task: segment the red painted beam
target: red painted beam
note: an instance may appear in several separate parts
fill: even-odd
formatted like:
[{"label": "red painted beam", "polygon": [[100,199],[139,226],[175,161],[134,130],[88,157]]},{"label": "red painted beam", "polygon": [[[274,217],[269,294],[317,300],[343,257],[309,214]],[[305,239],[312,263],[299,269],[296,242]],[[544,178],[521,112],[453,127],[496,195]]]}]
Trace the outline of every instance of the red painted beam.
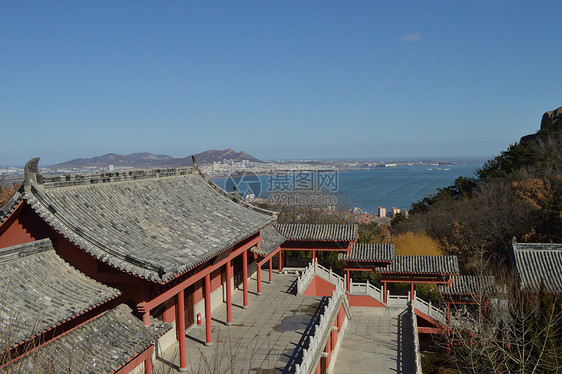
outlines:
[{"label": "red painted beam", "polygon": [[262,265],[266,262],[272,259],[281,249],[281,247],[278,247],[278,248],[274,250],[269,254],[261,259],[258,263],[258,265]]},{"label": "red painted beam", "polygon": [[414,308],[414,311],[415,315],[420,317],[425,320],[429,322],[437,328],[441,330],[448,331],[448,327],[444,325],[438,321],[429,316],[424,313],[420,312],[419,310]]},{"label": "red painted beam", "polygon": [[397,279],[395,278],[393,279],[384,278],[380,279],[386,281],[384,282],[393,283],[411,283],[411,282],[423,284],[423,283],[436,284],[446,284],[450,283],[449,281],[431,280],[423,280],[414,278],[413,280],[410,278]]},{"label": "red painted beam", "polygon": [[443,334],[445,331],[442,329],[431,327],[418,327],[418,333],[437,334]]},{"label": "red painted beam", "polygon": [[329,248],[309,247],[288,247],[282,246],[281,248],[282,250],[299,251],[323,251],[342,252],[347,251],[347,247],[341,248],[333,247],[335,248]]},{"label": "red painted beam", "polygon": [[353,268],[345,267],[344,270],[347,271],[372,271],[372,269],[368,268]]},{"label": "red painted beam", "polygon": [[140,311],[147,310],[149,311],[162,303],[175,296],[179,291],[183,290],[198,281],[204,278],[206,275],[211,273],[222,266],[228,261],[233,259],[258,243],[262,238],[258,235],[246,243],[231,252],[230,255],[212,265],[205,268],[171,288],[165,291],[151,300],[142,302],[137,305]]}]

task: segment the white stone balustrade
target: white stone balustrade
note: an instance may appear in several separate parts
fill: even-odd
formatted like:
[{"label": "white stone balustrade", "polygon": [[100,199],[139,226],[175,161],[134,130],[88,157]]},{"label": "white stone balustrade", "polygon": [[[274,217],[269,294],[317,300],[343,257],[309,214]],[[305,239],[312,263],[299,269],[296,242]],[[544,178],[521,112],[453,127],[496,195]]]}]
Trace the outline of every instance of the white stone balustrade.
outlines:
[{"label": "white stone balustrade", "polygon": [[314,328],[314,333],[309,338],[308,348],[303,350],[302,358],[300,363],[295,365],[295,374],[309,374],[314,372],[317,366],[321,354],[324,350],[325,339],[327,335],[332,331],[332,327],[335,316],[338,313],[343,302],[346,302],[345,293],[345,289],[342,282],[337,284],[328,303],[325,307],[318,324]]}]

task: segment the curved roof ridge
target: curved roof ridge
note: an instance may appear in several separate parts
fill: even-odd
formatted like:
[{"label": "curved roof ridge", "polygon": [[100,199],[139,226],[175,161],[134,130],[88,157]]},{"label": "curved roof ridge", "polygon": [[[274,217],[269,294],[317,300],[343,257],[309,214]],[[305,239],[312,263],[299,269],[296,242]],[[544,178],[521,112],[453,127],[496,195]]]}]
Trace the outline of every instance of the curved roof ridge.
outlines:
[{"label": "curved roof ridge", "polygon": [[43,220],[70,241],[97,259],[123,271],[154,282],[167,282],[215,256],[222,251],[255,234],[274,221],[275,213],[254,207],[232,198],[195,168],[169,169],[169,174],[156,171],[145,178],[131,178],[95,183],[85,182],[91,179],[70,180],[68,184],[48,187],[48,183],[59,183],[44,178],[30,167],[22,191],[21,196]]},{"label": "curved roof ridge", "polygon": [[43,252],[49,250],[54,250],[52,243],[50,239],[47,238],[12,246],[3,248],[0,249],[0,264],[5,263],[16,260],[20,258]]},{"label": "curved roof ridge", "polygon": [[237,195],[232,195],[228,193],[210,179],[197,168],[193,171],[199,174],[201,178],[209,184],[213,188],[222,195],[231,200],[249,209],[262,213],[270,215],[277,218],[278,214],[277,212],[272,211],[258,207],[252,204],[248,203],[242,199]]},{"label": "curved roof ridge", "polygon": [[[77,186],[86,186],[107,183],[129,182],[154,178],[159,178],[174,177],[188,175],[198,175],[220,194],[228,199],[254,211],[276,217],[279,213],[265,209],[260,208],[228,193],[220,187],[199,170],[196,159],[194,157],[194,166],[145,169],[122,171],[93,173],[89,174],[65,174],[50,176],[41,176],[35,180],[31,179],[30,182],[36,181],[44,189],[66,188]],[[37,169],[37,164],[40,158],[34,158],[26,164],[28,170]],[[28,178],[25,182],[28,183]]]},{"label": "curved roof ridge", "polygon": [[73,186],[90,185],[104,183],[128,182],[138,180],[169,177],[193,174],[193,167],[176,167],[174,168],[167,168],[145,169],[124,171],[106,172],[79,174],[65,174],[49,176],[42,176],[42,182],[41,184],[44,189],[63,188]]}]

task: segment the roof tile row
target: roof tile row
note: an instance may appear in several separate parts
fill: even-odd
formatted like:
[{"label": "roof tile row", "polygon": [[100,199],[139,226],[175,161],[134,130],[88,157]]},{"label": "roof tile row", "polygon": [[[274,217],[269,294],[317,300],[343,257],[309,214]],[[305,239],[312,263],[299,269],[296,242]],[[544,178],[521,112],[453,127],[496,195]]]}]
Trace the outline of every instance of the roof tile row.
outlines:
[{"label": "roof tile row", "polygon": [[514,243],[511,259],[515,269],[519,282],[521,290],[535,292],[540,291],[541,281],[543,281],[547,292],[562,292],[562,244],[534,243]]},{"label": "roof tile row", "polygon": [[338,260],[349,262],[392,262],[395,258],[395,249],[394,244],[374,243],[353,243],[351,251],[348,253],[342,253],[338,254]]},{"label": "roof tile row", "polygon": [[384,267],[378,267],[373,270],[382,274],[459,274],[459,269],[457,257],[453,255],[444,256],[418,255],[395,255],[395,261]]},{"label": "roof tile row", "polygon": [[275,224],[274,226],[281,235],[285,236],[288,240],[295,241],[356,241],[358,236],[358,225],[352,224]]},{"label": "roof tile row", "polygon": [[208,260],[224,250],[252,235],[274,221],[274,216],[250,209],[229,198],[198,173],[97,183],[44,188],[31,182],[31,188],[22,196],[40,216],[65,237],[98,259],[126,272],[157,282],[166,282]]},{"label": "roof tile row", "polygon": [[104,285],[88,277],[63,260],[54,250],[50,239],[45,239],[15,246],[0,249],[0,261],[2,269],[0,273],[0,282],[3,286],[0,292],[2,302],[0,306],[0,335],[6,337],[6,341],[10,346],[14,346],[34,336],[54,327],[67,320],[83,313],[120,295],[120,290]]},{"label": "roof tile row", "polygon": [[126,364],[134,357],[153,345],[155,341],[172,328],[170,324],[152,320],[150,326],[146,326],[133,315],[130,307],[122,303],[113,309],[34,351],[7,367],[11,371],[36,373],[43,372],[64,373],[68,372],[91,373],[112,373]]}]

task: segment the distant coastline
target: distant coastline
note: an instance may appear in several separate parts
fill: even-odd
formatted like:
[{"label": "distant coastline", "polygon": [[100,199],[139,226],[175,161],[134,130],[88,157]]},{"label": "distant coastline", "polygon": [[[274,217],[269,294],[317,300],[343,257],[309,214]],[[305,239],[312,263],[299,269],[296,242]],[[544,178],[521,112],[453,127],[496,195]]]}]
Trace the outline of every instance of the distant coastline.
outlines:
[{"label": "distant coastline", "polygon": [[[414,165],[401,167],[358,169],[345,169],[337,170],[339,180],[336,194],[340,199],[349,201],[353,207],[358,207],[361,211],[371,214],[377,213],[380,205],[390,210],[393,206],[400,209],[410,209],[412,203],[418,201],[442,188],[452,184],[457,177],[461,176],[468,177],[473,176],[475,171],[483,165],[484,161],[462,163],[436,166],[430,165]],[[252,173],[260,180],[262,192],[256,197],[267,198],[268,177],[275,176],[275,173]],[[224,189],[229,175],[209,177],[216,183]],[[235,181],[239,180],[243,175],[234,176]]]}]

